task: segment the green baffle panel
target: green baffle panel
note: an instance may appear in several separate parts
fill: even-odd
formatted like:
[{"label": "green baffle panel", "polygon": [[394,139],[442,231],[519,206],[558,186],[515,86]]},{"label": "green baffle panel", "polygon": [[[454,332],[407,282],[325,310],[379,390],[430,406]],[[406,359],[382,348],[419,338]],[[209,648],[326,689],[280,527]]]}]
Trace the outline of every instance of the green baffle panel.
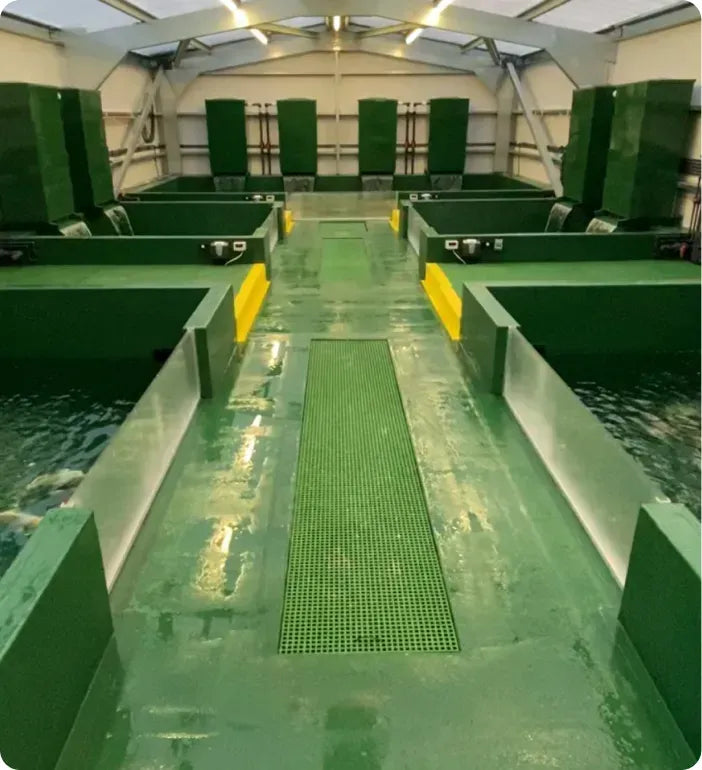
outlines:
[{"label": "green baffle panel", "polygon": [[428,170],[430,174],[463,174],[465,168],[469,107],[469,99],[460,99],[441,98],[429,100],[429,133]]},{"label": "green baffle panel", "polygon": [[280,153],[280,167],[283,175],[315,176],[317,172],[317,124],[316,101],[309,99],[287,99],[277,101]]},{"label": "green baffle panel", "polygon": [[562,165],[562,176],[565,198],[582,203],[591,213],[601,208],[602,194],[606,172],[614,106],[614,88],[609,86],[602,86],[576,90],[573,94],[569,138]]},{"label": "green baffle panel", "polygon": [[104,127],[100,92],[75,89],[61,89],[61,110],[75,203],[79,211],[86,212],[95,207],[115,201],[111,171]]},{"label": "green baffle panel", "polygon": [[65,145],[59,93],[56,88],[16,83],[0,84],[0,224],[3,228],[22,226],[33,227],[60,221],[72,215],[75,211],[68,156]]},{"label": "green baffle panel", "polygon": [[279,653],[366,653],[459,650],[459,644],[431,526],[427,506],[389,348],[386,340],[317,340],[311,342],[298,462],[292,529],[279,646]]},{"label": "green baffle panel", "polygon": [[396,160],[397,128],[398,119],[397,101],[389,99],[364,99],[358,101],[359,119],[359,174],[364,175],[391,175],[395,174]]},{"label": "green baffle panel", "polygon": [[245,101],[232,99],[205,100],[209,151],[212,176],[231,176],[246,175],[248,171]]},{"label": "green baffle panel", "polygon": [[617,86],[608,162],[603,197],[603,209],[626,219],[664,219],[672,216],[678,181],[680,160],[683,155],[690,125],[690,109],[693,85],[692,80],[656,80]]}]

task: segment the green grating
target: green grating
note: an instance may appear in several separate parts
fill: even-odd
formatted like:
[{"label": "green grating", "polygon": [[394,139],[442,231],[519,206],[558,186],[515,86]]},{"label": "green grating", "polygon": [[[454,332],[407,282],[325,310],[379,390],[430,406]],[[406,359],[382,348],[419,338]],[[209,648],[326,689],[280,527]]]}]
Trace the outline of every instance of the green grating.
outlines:
[{"label": "green grating", "polygon": [[431,527],[421,482],[387,341],[313,341],[310,352],[289,557],[279,650],[280,654],[416,651],[458,651],[459,645]]},{"label": "green grating", "polygon": [[370,263],[364,239],[358,238],[325,238],[322,243],[322,261],[319,274],[320,284],[350,284],[370,287],[373,282]]}]

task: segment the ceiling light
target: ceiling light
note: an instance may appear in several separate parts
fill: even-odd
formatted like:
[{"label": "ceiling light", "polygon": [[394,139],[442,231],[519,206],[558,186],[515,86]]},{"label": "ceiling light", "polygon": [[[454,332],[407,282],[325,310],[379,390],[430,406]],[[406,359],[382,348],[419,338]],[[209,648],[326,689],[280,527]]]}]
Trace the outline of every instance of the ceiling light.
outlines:
[{"label": "ceiling light", "polygon": [[263,45],[268,45],[269,39],[261,30],[254,28],[250,29],[250,31],[253,36]]},{"label": "ceiling light", "polygon": [[444,10],[455,1],[453,0],[440,0],[436,5],[436,13],[440,13]]},{"label": "ceiling light", "polygon": [[220,0],[221,4],[223,5],[233,13],[236,23],[243,26],[248,25],[248,16],[246,12],[242,10],[239,4],[239,0]]},{"label": "ceiling light", "polygon": [[408,46],[414,43],[424,30],[421,26],[414,29],[406,36],[405,41]]},{"label": "ceiling light", "polygon": [[342,17],[337,15],[338,16],[333,16],[332,21],[333,30],[336,32],[340,32],[342,25]]}]

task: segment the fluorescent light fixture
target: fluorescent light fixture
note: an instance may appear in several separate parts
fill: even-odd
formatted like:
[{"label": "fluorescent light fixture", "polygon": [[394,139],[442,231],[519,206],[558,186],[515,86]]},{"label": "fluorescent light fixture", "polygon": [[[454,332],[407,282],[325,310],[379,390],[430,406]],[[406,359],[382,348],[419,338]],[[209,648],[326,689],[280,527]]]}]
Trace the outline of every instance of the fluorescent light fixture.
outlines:
[{"label": "fluorescent light fixture", "polygon": [[405,39],[406,44],[409,45],[413,44],[422,33],[425,29],[421,27],[417,27],[408,34]]},{"label": "fluorescent light fixture", "polygon": [[341,29],[342,25],[342,17],[337,15],[332,17],[332,22],[333,30],[338,33]]},{"label": "fluorescent light fixture", "polygon": [[254,28],[250,29],[250,31],[253,36],[263,45],[268,45],[269,39],[261,30]]},{"label": "fluorescent light fixture", "polygon": [[455,1],[453,0],[440,0],[435,7],[436,13],[439,14]]},{"label": "fluorescent light fixture", "polygon": [[239,7],[239,0],[220,0],[221,4],[230,10],[234,15],[236,23],[242,25],[246,25],[248,22],[248,16],[246,12]]}]

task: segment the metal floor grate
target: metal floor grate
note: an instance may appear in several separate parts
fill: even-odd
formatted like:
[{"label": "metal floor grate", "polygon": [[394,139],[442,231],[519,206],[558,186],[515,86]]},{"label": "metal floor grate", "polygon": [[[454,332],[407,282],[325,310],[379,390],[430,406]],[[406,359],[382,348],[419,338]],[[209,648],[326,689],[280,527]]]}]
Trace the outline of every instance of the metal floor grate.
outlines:
[{"label": "metal floor grate", "polygon": [[413,449],[387,341],[312,341],[310,353],[279,651],[284,654],[413,651],[457,651],[459,646]]}]

